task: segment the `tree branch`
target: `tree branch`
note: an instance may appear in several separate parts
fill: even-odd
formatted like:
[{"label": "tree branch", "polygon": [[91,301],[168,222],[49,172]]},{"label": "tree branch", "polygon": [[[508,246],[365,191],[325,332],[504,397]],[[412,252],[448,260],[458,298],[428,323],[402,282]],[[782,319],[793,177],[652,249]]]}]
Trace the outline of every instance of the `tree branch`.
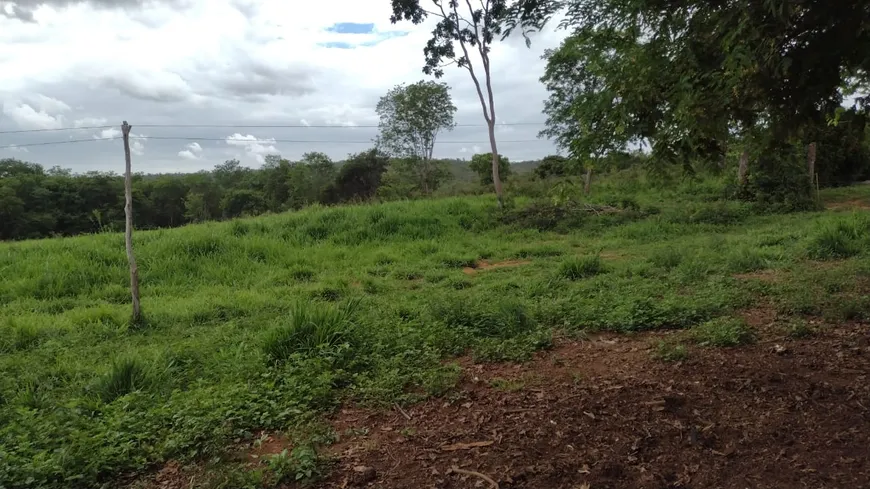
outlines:
[{"label": "tree branch", "polygon": [[[467,63],[467,68],[475,85],[482,107],[484,117],[489,125],[491,121],[490,115],[487,112],[486,102],[482,91],[480,83],[474,71],[468,51],[462,36],[461,30],[459,29],[457,24],[456,29],[456,34]],[[454,2],[453,7],[454,13],[458,16],[457,5]],[[480,40],[478,36],[478,43]]]}]

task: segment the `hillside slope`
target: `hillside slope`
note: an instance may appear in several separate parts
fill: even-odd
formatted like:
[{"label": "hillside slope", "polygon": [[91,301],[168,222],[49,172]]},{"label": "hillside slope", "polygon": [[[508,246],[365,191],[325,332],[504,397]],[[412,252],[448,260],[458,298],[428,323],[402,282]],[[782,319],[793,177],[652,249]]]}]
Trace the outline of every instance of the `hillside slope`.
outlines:
[{"label": "hillside slope", "polygon": [[[867,296],[869,217],[852,209],[870,196],[865,186],[830,193],[849,208],[791,215],[756,215],[747,204],[714,200],[719,189],[698,183],[673,192],[640,191],[616,207],[577,207],[554,222],[547,206],[515,211],[502,223],[491,197],[458,198],[323,209],[135,234],[146,324],[130,325],[123,235],[108,234],[0,245],[0,487],[93,487],[176,460],[188,465],[227,455],[230,447],[263,444],[260,433],[285,433],[290,450],[258,471],[230,457],[208,476],[240,488],[325,474],[329,442],[336,439],[325,420],[340,406],[410,406],[431,396],[461,396],[471,363],[525,361],[539,350],[594,331],[631,332],[683,328],[687,335],[650,352],[671,360],[712,346],[748,344],[756,337],[754,325],[743,320],[747,309],[763,305],[777,312],[775,324],[784,332],[811,332],[824,324],[870,320]],[[520,398],[508,397],[500,401],[521,410]],[[444,443],[476,441],[450,437],[446,426]],[[829,394],[846,402],[846,390]],[[512,392],[510,376],[502,387]],[[450,360],[467,354],[460,364]]]}]

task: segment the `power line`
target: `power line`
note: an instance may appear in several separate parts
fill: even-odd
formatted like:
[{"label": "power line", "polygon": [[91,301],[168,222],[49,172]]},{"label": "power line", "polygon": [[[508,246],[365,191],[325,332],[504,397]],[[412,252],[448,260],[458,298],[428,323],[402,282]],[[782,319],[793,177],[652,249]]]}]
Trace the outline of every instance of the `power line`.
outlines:
[{"label": "power line", "polygon": [[[217,138],[183,137],[137,136],[130,136],[130,140],[140,140],[144,141],[151,140],[188,141],[205,141],[224,142],[235,145],[242,146],[249,144],[266,144],[287,143],[300,144],[304,143],[311,144],[373,144],[372,140],[305,140],[283,139],[239,139]],[[65,140],[20,144],[12,144],[4,146],[0,146],[0,150],[5,149],[12,149],[36,146],[55,145],[84,142],[112,141],[122,139],[119,135],[115,137]],[[436,144],[485,144],[487,141],[437,141]],[[547,141],[540,139],[528,139],[524,140],[499,140],[498,143],[533,143]]]},{"label": "power line", "polygon": [[108,129],[116,126],[83,126],[81,127],[59,128],[38,129],[20,130],[16,130],[0,131],[0,134],[11,134],[32,133],[51,132],[66,131],[70,130],[74,131],[79,130],[87,130]]},{"label": "power line", "polygon": [[112,137],[110,138],[103,138],[99,139],[95,138],[79,139],[75,139],[59,141],[54,141],[20,144],[12,144],[4,146],[0,146],[0,149],[13,149],[25,147],[39,146],[63,144],[100,141],[106,141],[120,139],[122,137]]},{"label": "power line", "polygon": [[[259,124],[255,125],[239,124],[139,124],[132,126],[136,128],[221,128],[230,129],[237,128],[241,129],[268,128],[310,128],[333,129],[378,128],[380,125],[316,125],[294,124]],[[89,126],[61,128],[17,130],[0,131],[0,134],[14,134],[31,133],[107,129],[116,128],[114,125],[105,125],[103,126]],[[543,122],[522,122],[518,123],[497,123],[496,126],[541,126],[547,124]],[[487,124],[458,124],[454,127],[487,127]]]}]

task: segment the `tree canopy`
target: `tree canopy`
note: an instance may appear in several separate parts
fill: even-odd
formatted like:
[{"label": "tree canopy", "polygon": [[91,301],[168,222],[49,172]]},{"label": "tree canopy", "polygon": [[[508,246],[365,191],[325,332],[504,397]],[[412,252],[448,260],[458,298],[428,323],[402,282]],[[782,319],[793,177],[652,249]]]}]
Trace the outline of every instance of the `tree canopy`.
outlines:
[{"label": "tree canopy", "polygon": [[[475,154],[471,159],[468,167],[479,176],[481,185],[493,185],[492,173],[490,170],[490,163],[493,159],[492,154],[486,153],[484,154]],[[511,171],[510,162],[508,158],[500,154],[497,157],[499,168],[499,173],[505,181],[511,175]]]},{"label": "tree canopy", "polygon": [[[431,0],[432,10],[427,10],[419,0],[391,0],[393,12],[391,22],[395,23],[405,19],[419,25],[430,14],[440,19],[424,49],[425,64],[422,71],[437,78],[443,76],[443,68],[451,63],[468,71],[476,90],[488,130],[492,158],[491,165],[492,178],[500,207],[504,203],[499,170],[500,166],[496,156],[498,152],[495,130],[496,114],[493,90],[491,64],[489,55],[493,41],[502,31],[502,25],[509,11],[507,0],[478,0],[474,4],[469,0],[462,4],[457,0]],[[480,60],[480,66],[476,69],[471,55],[475,50]],[[457,44],[461,52],[456,51]]]},{"label": "tree canopy", "polygon": [[377,104],[376,110],[380,118],[379,127],[380,133],[376,141],[377,147],[390,156],[403,159],[405,172],[412,176],[423,193],[428,194],[438,185],[442,173],[432,160],[435,142],[439,132],[453,129],[456,108],[451,99],[448,86],[444,83],[429,81],[421,81],[408,86],[399,85],[390,90]]},{"label": "tree canopy", "polygon": [[[545,133],[571,152],[583,156],[622,147],[631,141],[648,140],[657,160],[684,162],[693,157],[720,157],[733,137],[753,136],[759,151],[775,152],[785,143],[806,142],[810,129],[831,118],[851,92],[868,85],[870,69],[870,3],[841,0],[689,0],[520,0],[511,7],[505,28],[540,29],[560,10],[565,16],[560,25],[573,31],[558,50],[547,53],[548,65],[543,80],[552,92],[546,110],[550,122]],[[854,105],[866,109],[867,96],[856,98]]]}]

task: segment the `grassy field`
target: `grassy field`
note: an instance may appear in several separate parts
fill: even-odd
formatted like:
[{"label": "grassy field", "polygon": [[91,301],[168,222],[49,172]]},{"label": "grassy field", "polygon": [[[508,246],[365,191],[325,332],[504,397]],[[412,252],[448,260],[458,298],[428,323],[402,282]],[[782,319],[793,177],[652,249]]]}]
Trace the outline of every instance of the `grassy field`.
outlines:
[{"label": "grassy field", "polygon": [[[225,462],[214,477],[216,485],[260,487],[284,479],[310,479],[327,470],[316,449],[333,437],[319,420],[343,402],[390,406],[448,392],[458,379],[459,367],[449,359],[470,352],[477,361],[520,361],[553,343],[554,335],[581,335],[594,330],[629,332],[660,328],[692,328],[694,341],[708,345],[732,345],[752,341],[752,332],[736,312],[766,302],[790,318],[784,326],[797,335],[807,331],[809,316],[832,322],[870,318],[866,281],[870,273],[870,215],[847,208],[787,215],[760,215],[747,203],[719,200],[720,187],[704,181],[662,192],[639,185],[629,190],[600,184],[592,201],[611,204],[612,212],[579,209],[556,220],[550,207],[523,211],[528,202],[518,198],[514,212],[500,216],[491,197],[456,198],[330,208],[135,234],[145,322],[129,325],[128,274],[122,234],[0,244],[0,487],[96,487],[169,460],[214,461],[232,445],[254,441],[259,430],[287,430],[295,449],[257,471],[242,471]],[[825,200],[845,201],[870,198],[870,185],[827,192]],[[658,353],[663,360],[679,358],[685,351],[676,344],[663,346]]]}]

